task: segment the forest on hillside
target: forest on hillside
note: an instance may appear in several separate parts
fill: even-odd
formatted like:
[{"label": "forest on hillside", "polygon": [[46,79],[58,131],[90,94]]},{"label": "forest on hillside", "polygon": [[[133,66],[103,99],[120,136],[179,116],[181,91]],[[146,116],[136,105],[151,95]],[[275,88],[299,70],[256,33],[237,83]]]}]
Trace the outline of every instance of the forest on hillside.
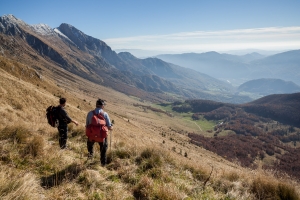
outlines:
[{"label": "forest on hillside", "polygon": [[[299,103],[296,101],[292,104],[285,99],[284,101],[269,104],[265,102],[261,104],[257,103],[241,105],[228,104],[206,100],[188,100],[184,102],[176,102],[172,104],[172,109],[177,112],[192,112],[192,120],[199,120],[203,119],[215,121],[217,125],[210,132],[212,137],[205,137],[198,133],[189,133],[190,142],[198,146],[200,146],[210,151],[214,152],[228,160],[238,163],[243,166],[255,169],[258,167],[258,163],[262,163],[262,167],[266,169],[274,169],[300,179],[300,153],[296,153],[300,151],[300,129],[296,125],[300,125],[300,113],[290,111],[297,108]],[[265,162],[271,158],[272,162]]]}]

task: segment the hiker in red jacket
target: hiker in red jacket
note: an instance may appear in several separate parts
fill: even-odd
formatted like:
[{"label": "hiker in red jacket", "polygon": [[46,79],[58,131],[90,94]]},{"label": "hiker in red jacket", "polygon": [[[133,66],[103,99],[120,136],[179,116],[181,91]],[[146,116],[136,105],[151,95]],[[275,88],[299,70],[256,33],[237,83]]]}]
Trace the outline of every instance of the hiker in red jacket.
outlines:
[{"label": "hiker in red jacket", "polygon": [[103,110],[104,108],[105,103],[102,99],[98,99],[96,103],[96,108],[88,113],[86,119],[86,135],[88,136],[87,145],[88,153],[88,157],[91,158],[93,157],[93,147],[95,142],[99,143],[100,149],[100,162],[103,167],[106,163],[106,153],[108,145],[107,138],[107,134],[108,130],[112,130],[113,129],[113,125],[110,120],[109,115]]}]

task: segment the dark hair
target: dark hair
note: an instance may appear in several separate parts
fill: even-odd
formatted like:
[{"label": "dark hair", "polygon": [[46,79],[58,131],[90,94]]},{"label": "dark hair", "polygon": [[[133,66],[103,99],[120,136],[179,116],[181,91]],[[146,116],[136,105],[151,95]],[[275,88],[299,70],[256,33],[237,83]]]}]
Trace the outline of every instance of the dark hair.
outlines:
[{"label": "dark hair", "polygon": [[96,102],[96,106],[100,106],[105,105],[105,104],[104,100],[100,99],[99,98]]},{"label": "dark hair", "polygon": [[61,98],[60,97],[59,102],[61,105],[66,103],[66,98]]}]

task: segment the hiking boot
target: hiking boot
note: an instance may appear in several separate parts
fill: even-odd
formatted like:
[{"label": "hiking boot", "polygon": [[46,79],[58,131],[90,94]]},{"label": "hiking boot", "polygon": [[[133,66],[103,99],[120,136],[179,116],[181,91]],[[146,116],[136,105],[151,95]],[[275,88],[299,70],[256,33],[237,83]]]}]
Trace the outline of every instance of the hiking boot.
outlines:
[{"label": "hiking boot", "polygon": [[63,147],[61,147],[61,150],[72,150],[67,146]]},{"label": "hiking boot", "polygon": [[88,154],[88,159],[93,159],[93,154]]}]

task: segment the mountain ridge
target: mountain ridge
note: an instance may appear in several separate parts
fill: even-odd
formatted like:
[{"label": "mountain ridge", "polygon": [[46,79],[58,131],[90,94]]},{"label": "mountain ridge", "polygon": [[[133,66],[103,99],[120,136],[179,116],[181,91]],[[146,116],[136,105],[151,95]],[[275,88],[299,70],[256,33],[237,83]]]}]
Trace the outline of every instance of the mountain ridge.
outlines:
[{"label": "mountain ridge", "polygon": [[282,79],[286,81],[292,81],[300,86],[299,71],[299,54],[300,50],[290,50],[290,51],[278,53],[274,55],[267,56],[263,56],[255,54],[255,56],[251,55],[237,56],[223,53],[223,54],[214,52],[198,53],[174,54],[169,54],[157,55],[156,57],[168,62],[193,69],[219,79],[224,80],[228,80],[235,85],[239,85],[249,80],[261,78],[271,78]]},{"label": "mountain ridge", "polygon": [[247,92],[259,94],[264,96],[272,94],[276,94],[293,93],[300,92],[300,86],[299,86],[291,81],[285,81],[280,79],[264,78],[262,79],[257,79],[248,81],[239,86],[238,89],[239,92]]},{"label": "mountain ridge", "polygon": [[[197,80],[202,78],[193,76],[193,79],[187,78],[183,81],[179,80],[182,76],[174,71],[173,66],[155,58],[137,59],[124,60],[104,42],[85,34],[71,25],[65,23],[61,24],[58,28],[52,29],[45,25],[31,26],[23,22],[18,25],[19,20],[13,16],[1,18],[2,33],[14,33],[7,36],[15,38],[16,45],[23,43],[22,51],[22,55],[26,57],[30,65],[30,57],[44,61],[39,65],[55,66],[71,72],[100,84],[113,87],[119,91],[135,95],[140,93],[151,92],[149,95],[157,96],[162,101],[165,99],[174,99],[174,94],[169,97],[169,93],[175,94],[176,98],[197,98],[224,99],[224,101],[245,102],[251,99],[242,95],[235,100],[236,95],[232,91],[232,86],[221,81],[216,80],[210,76],[205,78],[215,84],[211,84],[205,80]],[[13,24],[5,29],[6,22],[3,22],[8,18],[12,18]],[[193,82],[200,82],[205,85],[196,89]],[[40,29],[52,34],[42,35]],[[10,48],[2,45],[1,49]],[[31,48],[23,49],[28,44]],[[140,95],[140,97],[145,97],[145,95]],[[12,53],[9,57],[13,58]],[[184,71],[183,67],[180,71]],[[181,82],[180,86],[177,82]],[[209,89],[213,86],[213,90]]]}]

